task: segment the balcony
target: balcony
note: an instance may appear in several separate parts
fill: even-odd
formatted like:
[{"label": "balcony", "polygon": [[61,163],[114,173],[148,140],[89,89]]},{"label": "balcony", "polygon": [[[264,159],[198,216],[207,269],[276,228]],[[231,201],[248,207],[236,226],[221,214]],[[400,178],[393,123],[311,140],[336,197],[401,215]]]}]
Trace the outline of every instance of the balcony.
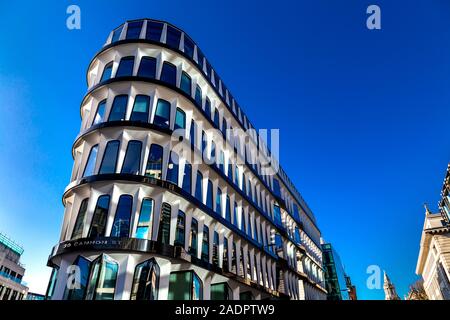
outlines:
[{"label": "balcony", "polygon": [[0,276],[8,279],[14,282],[24,286],[27,286],[27,283],[16,277],[10,275],[3,271],[0,271]]}]

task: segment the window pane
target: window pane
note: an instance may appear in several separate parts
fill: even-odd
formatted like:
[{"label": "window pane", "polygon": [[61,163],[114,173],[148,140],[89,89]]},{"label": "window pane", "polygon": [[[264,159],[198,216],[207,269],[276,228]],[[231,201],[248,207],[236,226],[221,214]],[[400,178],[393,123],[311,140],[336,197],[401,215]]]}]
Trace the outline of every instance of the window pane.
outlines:
[{"label": "window pane", "polygon": [[127,104],[128,102],[128,96],[126,95],[120,95],[115,97],[109,117],[108,121],[120,121],[125,120]]},{"label": "window pane", "polygon": [[150,150],[150,152],[146,168],[145,175],[153,178],[160,179],[161,179],[162,169],[163,152],[163,148],[160,145],[152,144]]},{"label": "window pane", "polygon": [[202,293],[202,284],[200,279],[194,272],[193,283],[193,291],[192,300],[202,300],[203,298]]},{"label": "window pane", "polygon": [[129,237],[130,223],[132,206],[133,200],[132,196],[127,195],[120,196],[112,228],[111,235],[113,237]]},{"label": "window pane", "polygon": [[127,35],[126,38],[129,39],[138,39],[140,35],[141,30],[143,23],[143,21],[134,21],[136,22],[132,22],[128,23],[127,31]]},{"label": "window pane", "polygon": [[133,140],[128,143],[128,145],[121,173],[130,174],[139,174],[140,162],[141,155],[142,143],[141,141],[137,141]]},{"label": "window pane", "polygon": [[124,26],[121,26],[115,30],[113,34],[112,41],[111,41],[112,43],[118,41],[120,37],[123,27]]},{"label": "window pane", "polygon": [[197,106],[202,107],[202,93],[201,89],[197,84],[196,88],[195,97],[195,101],[197,105]]},{"label": "window pane", "polygon": [[197,248],[198,244],[197,240],[198,228],[198,223],[196,219],[194,218],[192,218],[191,223],[190,237],[189,248],[189,253],[193,255],[193,256],[197,256]]},{"label": "window pane", "polygon": [[192,82],[190,77],[187,73],[183,72],[182,75],[181,80],[180,89],[190,96],[191,96],[191,88]]},{"label": "window pane", "polygon": [[209,99],[210,98],[206,98],[205,105],[205,111],[206,115],[209,120],[211,119],[211,103]]},{"label": "window pane", "polygon": [[106,221],[108,213],[110,196],[108,195],[103,195],[98,198],[97,204],[94,212],[90,229],[88,237],[92,237],[92,238],[104,236],[105,233]]},{"label": "window pane", "polygon": [[159,267],[154,259],[150,259],[136,266],[132,287],[131,294],[131,300],[157,300],[158,294],[159,271]]},{"label": "window pane", "polygon": [[163,24],[161,23],[156,22],[147,20],[147,26],[146,35],[146,39],[147,39],[159,42],[161,38],[162,28],[163,30]]},{"label": "window pane", "polygon": [[220,215],[222,215],[222,202],[221,200],[222,196],[222,192],[220,188],[217,189],[216,202],[216,206],[215,211]]},{"label": "window pane", "polygon": [[202,260],[209,262],[209,227],[205,225],[204,224],[203,231],[202,252]]},{"label": "window pane", "polygon": [[137,95],[135,99],[133,109],[130,118],[131,121],[133,121],[148,122],[150,97],[149,96],[141,95]]},{"label": "window pane", "polygon": [[[65,292],[64,290],[63,300],[83,300],[85,296],[87,284],[88,283],[90,266],[90,261],[85,258],[81,256],[78,256],[73,264],[74,266],[78,267],[79,276],[73,277],[73,282],[65,286]],[[68,285],[70,284],[70,288]]]},{"label": "window pane", "polygon": [[217,107],[214,111],[214,124],[218,130],[220,128],[219,119],[219,113]]},{"label": "window pane", "polygon": [[172,64],[167,62],[164,62],[163,64],[162,71],[160,79],[162,81],[171,84],[171,85],[176,86],[176,73],[177,73],[175,65]]},{"label": "window pane", "polygon": [[187,271],[189,272],[171,272],[169,280],[169,289],[168,300],[190,300],[192,297],[192,274],[194,273]]},{"label": "window pane", "polygon": [[167,173],[167,178],[166,180],[171,182],[174,184],[178,184],[178,176],[179,162],[179,158],[177,154],[173,152],[170,153],[168,168]]},{"label": "window pane", "polygon": [[203,177],[200,171],[197,171],[196,183],[195,198],[201,202],[203,202],[202,196],[203,192],[202,193],[203,188],[202,187],[202,183]]},{"label": "window pane", "polygon": [[100,82],[106,81],[107,80],[111,78],[112,72],[113,62],[109,62],[104,68]]},{"label": "window pane", "polygon": [[183,190],[188,193],[191,194],[191,189],[192,171],[192,165],[186,162],[185,164],[183,180],[182,187]]},{"label": "window pane", "polygon": [[186,127],[186,116],[185,112],[178,108],[177,107],[175,121],[174,130],[181,129],[185,129]]},{"label": "window pane", "polygon": [[191,145],[194,146],[195,146],[196,143],[196,139],[197,125],[193,119],[191,122],[190,133],[190,137],[189,137]]},{"label": "window pane", "polygon": [[121,59],[117,72],[115,77],[130,76],[132,76],[133,72],[134,60],[134,56],[130,56],[132,57],[125,57]]},{"label": "window pane", "polygon": [[118,264],[106,255],[103,255],[95,261],[92,270],[90,277],[87,296],[87,300],[114,300],[114,295],[117,275],[118,269]]},{"label": "window pane", "polygon": [[85,223],[85,219],[87,208],[88,202],[88,198],[82,201],[73,230],[71,239],[77,239],[82,237],[83,229]]},{"label": "window pane", "polygon": [[107,143],[105,151],[103,157],[102,163],[100,167],[99,174],[102,174],[115,173],[116,169],[117,159],[119,148],[119,141],[115,140]]},{"label": "window pane", "polygon": [[208,181],[207,198],[207,206],[211,209],[213,209],[213,184],[209,179]]},{"label": "window pane", "polygon": [[211,287],[211,300],[230,300],[230,296],[229,292],[230,290],[226,283],[220,283],[218,284],[212,284]]},{"label": "window pane", "polygon": [[96,145],[91,148],[83,175],[83,177],[90,176],[94,174],[95,164],[97,156],[98,149],[98,145]]},{"label": "window pane", "polygon": [[136,238],[145,239],[148,237],[148,232],[150,228],[150,223],[153,211],[153,200],[149,198],[145,198],[142,202],[136,233]]},{"label": "window pane", "polygon": [[181,36],[181,32],[178,30],[170,26],[167,27],[167,31],[166,44],[170,47],[175,49],[179,49],[179,47]]},{"label": "window pane", "polygon": [[102,100],[98,105],[96,113],[94,118],[93,125],[95,125],[104,122],[105,118],[104,119],[105,113],[106,100]]},{"label": "window pane", "polygon": [[186,55],[192,59],[193,58],[194,50],[194,44],[192,40],[185,34],[184,37],[184,51]]},{"label": "window pane", "polygon": [[162,243],[163,244],[169,244],[170,229],[171,211],[171,206],[167,203],[163,203],[162,207],[158,234],[158,242]]},{"label": "window pane", "polygon": [[142,57],[138,72],[138,76],[154,79],[156,78],[156,64],[157,60],[155,58],[151,57]]},{"label": "window pane", "polygon": [[226,220],[230,222],[231,224],[231,216],[230,199],[228,195],[227,194],[226,201]]},{"label": "window pane", "polygon": [[178,246],[180,246],[184,248],[185,244],[185,214],[183,211],[179,210],[177,220],[177,225],[175,242],[174,244]]},{"label": "window pane", "polygon": [[154,124],[164,128],[169,128],[170,122],[170,110],[171,106],[169,102],[165,100],[161,99],[159,99],[157,103],[155,114],[153,122]]}]

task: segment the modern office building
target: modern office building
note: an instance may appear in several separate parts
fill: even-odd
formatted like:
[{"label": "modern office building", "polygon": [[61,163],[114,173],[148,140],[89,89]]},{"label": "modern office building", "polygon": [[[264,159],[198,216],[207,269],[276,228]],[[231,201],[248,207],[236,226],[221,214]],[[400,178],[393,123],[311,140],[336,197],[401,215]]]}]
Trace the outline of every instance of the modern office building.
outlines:
[{"label": "modern office building", "polygon": [[338,254],[330,243],[322,243],[323,261],[323,265],[325,272],[325,284],[327,292],[327,300],[350,300],[349,290],[347,286],[347,276],[344,270],[344,267]]},{"label": "modern office building", "polygon": [[22,280],[25,272],[25,268],[20,262],[20,258],[23,252],[23,248],[9,238],[0,232],[0,300],[22,300],[29,290],[24,281]]},{"label": "modern office building", "polygon": [[444,181],[441,196],[439,203],[439,212],[433,214],[426,205],[425,208],[425,220],[421,238],[419,254],[416,270],[417,274],[422,276],[424,281],[423,286],[427,295],[430,300],[450,300],[450,294],[450,214],[450,198],[449,194],[450,188],[450,165],[449,163]]},{"label": "modern office building", "polygon": [[196,43],[183,31],[166,22],[145,19],[127,22],[112,31],[103,47],[91,61],[87,74],[88,90],[80,105],[81,129],[74,143],[72,152],[74,163],[71,180],[63,195],[65,213],[59,242],[52,250],[47,264],[53,269],[47,292],[48,299],[115,299],[119,300],[166,299],[326,299],[319,231],[313,214],[254,128],[240,106]]}]

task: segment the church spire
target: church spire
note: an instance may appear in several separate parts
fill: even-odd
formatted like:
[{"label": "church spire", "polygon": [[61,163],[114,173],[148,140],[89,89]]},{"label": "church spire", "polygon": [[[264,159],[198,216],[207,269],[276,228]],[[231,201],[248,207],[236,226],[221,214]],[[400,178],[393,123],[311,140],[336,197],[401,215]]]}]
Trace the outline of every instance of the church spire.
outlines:
[{"label": "church spire", "polygon": [[384,272],[384,284],[383,286],[385,294],[385,300],[400,300],[396,292],[395,286],[393,284],[385,271]]}]

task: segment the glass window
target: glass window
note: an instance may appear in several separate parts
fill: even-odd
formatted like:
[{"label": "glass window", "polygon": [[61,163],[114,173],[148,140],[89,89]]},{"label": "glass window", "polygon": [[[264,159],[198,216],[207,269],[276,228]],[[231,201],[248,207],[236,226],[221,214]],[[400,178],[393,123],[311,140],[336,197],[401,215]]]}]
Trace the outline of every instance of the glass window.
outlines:
[{"label": "glass window", "polygon": [[83,229],[85,223],[85,219],[89,198],[85,198],[81,203],[79,210],[73,230],[71,239],[77,239],[82,237]]},{"label": "glass window", "polygon": [[211,209],[213,209],[213,184],[211,180],[208,180],[207,198],[207,206]]},{"label": "glass window", "polygon": [[125,57],[121,59],[117,72],[115,77],[132,76],[133,74],[134,60],[134,56],[128,56],[130,57]]},{"label": "glass window", "polygon": [[92,270],[90,275],[86,298],[88,300],[113,300],[114,298],[115,288],[118,269],[118,264],[114,261],[107,255],[103,254],[93,262]]},{"label": "glass window", "polygon": [[162,146],[156,144],[152,144],[150,150],[149,157],[147,163],[145,174],[147,176],[158,179],[161,179],[162,171],[163,150]]},{"label": "glass window", "polygon": [[202,130],[202,155],[203,159],[206,159],[207,155],[206,153],[207,147],[207,136],[205,132],[205,131]]},{"label": "glass window", "polygon": [[203,186],[202,182],[203,180],[203,176],[201,172],[199,171],[197,171],[196,183],[195,196],[196,199],[203,203]]},{"label": "glass window", "polygon": [[197,256],[197,248],[198,242],[197,238],[198,230],[198,223],[196,219],[192,217],[189,242],[189,253],[193,255],[193,256]]},{"label": "glass window", "polygon": [[205,111],[206,117],[209,119],[207,120],[211,120],[211,103],[208,97],[206,97],[205,104]]},{"label": "glass window", "polygon": [[158,126],[169,129],[170,124],[170,112],[171,106],[169,102],[165,100],[161,99],[158,99],[154,118],[153,123]]},{"label": "glass window", "polygon": [[181,32],[178,30],[170,26],[167,27],[166,44],[170,47],[178,50],[179,48],[181,36]]},{"label": "glass window", "polygon": [[301,239],[299,229],[296,225],[294,232],[294,238],[296,242],[296,243],[300,245],[301,243]]},{"label": "glass window", "polygon": [[98,198],[95,210],[94,211],[92,220],[89,233],[89,238],[101,237],[105,235],[106,221],[108,213],[109,207],[110,195],[103,195]]},{"label": "glass window", "polygon": [[96,113],[94,118],[93,125],[95,125],[101,123],[105,121],[105,113],[106,99],[105,99],[98,104]]},{"label": "glass window", "polygon": [[[59,267],[53,267],[52,270],[48,286],[47,288],[45,300],[51,300],[55,290]],[[2,292],[0,287],[0,296]]]},{"label": "glass window", "polygon": [[221,171],[221,172],[225,174],[225,169],[224,165],[225,163],[225,159],[224,152],[221,150],[220,150],[218,162],[219,166],[219,168]]},{"label": "glass window", "polygon": [[177,108],[176,111],[175,121],[174,130],[181,129],[186,129],[186,115],[184,111],[179,108]]},{"label": "glass window", "polygon": [[168,300],[199,300],[203,299],[203,287],[202,283],[200,279],[195,272],[191,271],[187,271],[183,272],[171,272],[169,280],[169,289]]},{"label": "glass window", "polygon": [[204,56],[200,49],[197,47],[198,64],[201,70],[203,71],[204,60]]},{"label": "glass window", "polygon": [[159,42],[161,38],[162,28],[163,30],[163,24],[161,23],[147,20],[147,26],[146,35],[146,39]]},{"label": "glass window", "polygon": [[183,71],[182,74],[181,78],[180,89],[190,96],[191,96],[191,90],[192,82],[191,78],[187,73]]},{"label": "glass window", "polygon": [[113,140],[115,141],[109,141],[106,146],[99,172],[99,174],[102,174],[115,173],[116,170],[117,158],[120,144],[118,140]]},{"label": "glass window", "polygon": [[169,162],[168,166],[167,175],[167,179],[165,180],[172,182],[172,183],[177,185],[178,183],[179,160],[179,159],[178,155],[174,152],[170,152]]},{"label": "glass window", "polygon": [[231,224],[231,213],[230,202],[230,198],[227,194],[226,199],[226,217],[225,217],[227,221],[229,221]]},{"label": "glass window", "polygon": [[185,214],[183,211],[179,210],[177,218],[177,225],[175,241],[174,245],[183,247],[184,249],[185,243]]},{"label": "glass window", "polygon": [[136,238],[142,239],[146,239],[148,237],[148,233],[150,229],[150,225],[152,217],[153,211],[154,201],[150,198],[144,198],[142,202],[142,203],[137,226],[136,231]]},{"label": "glass window", "polygon": [[130,140],[128,144],[122,169],[121,173],[128,174],[139,174],[140,164],[141,155],[142,143],[141,141],[134,140]]},{"label": "glass window", "polygon": [[121,33],[123,28],[123,25],[121,26],[115,30],[114,31],[113,35],[112,40],[111,42],[113,43],[119,40],[120,38]]},{"label": "glass window", "polygon": [[112,74],[113,62],[109,62],[104,68],[100,82],[106,81],[107,80],[111,78]]},{"label": "glass window", "polygon": [[222,215],[222,202],[221,200],[222,196],[222,192],[220,188],[217,188],[216,200],[216,204],[215,211],[220,215]]},{"label": "glass window", "polygon": [[154,258],[153,258],[137,265],[135,269],[132,286],[130,300],[157,300],[158,296],[159,278],[160,270],[158,265]]},{"label": "glass window", "polygon": [[83,175],[83,177],[90,176],[94,174],[95,166],[97,155],[98,149],[98,145],[94,145],[91,149],[89,154],[85,169]]},{"label": "glass window", "polygon": [[115,97],[109,117],[108,121],[121,121],[125,120],[128,101],[128,96],[126,95],[119,95]]},{"label": "glass window", "polygon": [[217,108],[215,108],[214,113],[214,124],[217,129],[221,128],[220,127],[219,118],[219,112]]},{"label": "glass window", "polygon": [[251,292],[247,291],[248,292],[241,292],[240,295],[240,300],[254,300],[253,296]]},{"label": "glass window", "polygon": [[192,146],[194,147],[195,146],[196,138],[195,140],[197,133],[197,125],[195,121],[193,120],[191,120],[190,133],[190,137],[189,137],[191,145]]},{"label": "glass window", "polygon": [[85,296],[87,286],[89,277],[90,266],[91,262],[82,256],[78,256],[74,262],[73,265],[78,268],[77,272],[77,276],[73,276],[68,279],[72,279],[72,282],[67,284],[64,291],[63,300],[83,300]]},{"label": "glass window", "polygon": [[131,121],[133,121],[148,122],[149,110],[150,97],[145,95],[137,95],[135,98],[134,104],[130,118]]},{"label": "glass window", "polygon": [[192,165],[187,162],[185,163],[183,181],[182,185],[182,189],[188,193],[191,194],[192,176]]},{"label": "glass window", "polygon": [[161,211],[161,215],[160,219],[158,235],[158,242],[162,243],[163,244],[169,244],[170,229],[171,211],[171,206],[167,203],[163,203]]},{"label": "glass window", "polygon": [[194,50],[194,44],[192,40],[185,34],[184,35],[184,51],[187,56],[192,59],[193,58]]},{"label": "glass window", "polygon": [[113,237],[129,237],[130,225],[131,215],[133,200],[132,196],[128,195],[121,195],[118,204],[112,228],[111,235]]},{"label": "glass window", "polygon": [[216,145],[214,141],[211,141],[211,149],[210,158],[211,160],[215,160],[216,154]]},{"label": "glass window", "polygon": [[128,23],[127,32],[126,38],[129,39],[139,39],[140,34],[143,23],[143,21],[137,21],[133,22],[130,22]]},{"label": "glass window", "polygon": [[160,79],[162,81],[170,84],[174,86],[176,86],[176,75],[177,73],[176,66],[168,62],[164,62],[163,64],[162,71]]},{"label": "glass window", "polygon": [[214,231],[213,240],[213,254],[212,261],[213,265],[218,266],[219,264],[219,258],[218,260],[219,254],[219,235],[217,231]]},{"label": "glass window", "polygon": [[212,284],[211,287],[211,300],[231,300],[231,290],[229,286],[225,283],[220,283],[216,284]]},{"label": "glass window", "polygon": [[145,56],[147,57],[142,57],[138,71],[138,76],[154,79],[156,78],[156,66],[157,62],[156,58]]},{"label": "glass window", "polygon": [[226,136],[226,132],[228,125],[226,120],[224,116],[223,118],[222,125],[222,132],[224,136],[225,138]]},{"label": "glass window", "polygon": [[209,262],[209,227],[205,225],[204,224],[203,231],[202,250],[202,254],[201,256],[203,261]]},{"label": "glass window", "polygon": [[274,220],[275,224],[279,225],[280,226],[282,225],[281,216],[280,207],[278,205],[274,204],[273,209],[274,216]]},{"label": "glass window", "polygon": [[198,84],[196,87],[195,96],[195,101],[197,105],[197,106],[202,107],[202,91]]}]

